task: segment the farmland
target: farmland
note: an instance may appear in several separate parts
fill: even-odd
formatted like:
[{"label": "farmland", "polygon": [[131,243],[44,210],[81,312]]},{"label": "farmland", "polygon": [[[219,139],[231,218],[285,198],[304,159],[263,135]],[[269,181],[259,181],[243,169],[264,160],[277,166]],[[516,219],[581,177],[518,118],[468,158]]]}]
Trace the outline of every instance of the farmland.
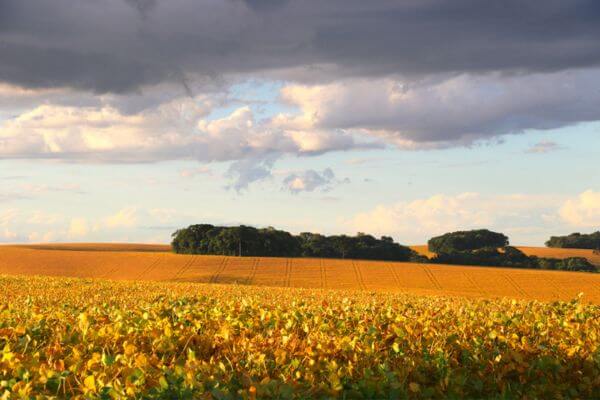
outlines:
[{"label": "farmland", "polygon": [[212,283],[316,289],[362,290],[377,292],[450,295],[477,298],[495,298],[502,297],[543,300],[569,300],[584,292],[583,300],[600,304],[600,275],[586,273],[440,265],[373,261],[360,261],[325,259],[203,256],[179,255],[168,252],[168,246],[120,244],[63,244],[59,245],[19,246],[4,246],[0,248],[0,274],[40,275],[119,280],[148,280],[169,282]]},{"label": "farmland", "polygon": [[600,307],[577,302],[550,303],[504,299],[494,300],[368,292],[136,281],[111,281],[64,278],[0,276],[0,372],[0,395],[4,398],[28,398],[39,396],[102,398],[213,398],[217,399],[294,398],[593,398],[600,386],[600,364],[597,356],[600,346]]},{"label": "farmland", "polygon": [[593,264],[600,265],[600,254],[592,250],[584,249],[553,248],[541,247],[520,247],[519,249],[528,255],[541,257],[554,258],[582,257],[588,259]]}]

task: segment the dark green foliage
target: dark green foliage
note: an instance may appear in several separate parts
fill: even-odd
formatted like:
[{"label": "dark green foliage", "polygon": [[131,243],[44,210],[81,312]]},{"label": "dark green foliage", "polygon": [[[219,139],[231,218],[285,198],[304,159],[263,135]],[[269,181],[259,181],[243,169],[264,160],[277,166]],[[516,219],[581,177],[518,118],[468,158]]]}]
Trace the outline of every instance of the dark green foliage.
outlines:
[{"label": "dark green foliage", "polygon": [[420,256],[415,252],[409,248],[395,243],[391,237],[383,236],[380,240],[374,237],[363,233],[359,233],[353,237],[344,235],[336,236],[327,236],[305,232],[299,235],[301,242],[302,252],[302,256],[309,257],[342,258],[379,260],[412,261],[420,261],[427,258]]},{"label": "dark green foliage", "polygon": [[563,248],[595,249],[596,250],[600,249],[600,231],[589,234],[573,233],[569,235],[565,236],[552,236],[546,243],[546,247]]},{"label": "dark green foliage", "polygon": [[329,236],[306,232],[296,235],[269,227],[262,229],[246,226],[226,227],[200,224],[176,231],[173,235],[172,247],[176,253],[189,254],[239,255],[248,256],[339,258],[398,261],[425,262],[429,261],[442,264],[471,265],[595,272],[597,268],[584,258],[568,258],[563,260],[528,256],[516,248],[508,246],[508,238],[503,234],[486,230],[465,231],[449,233],[432,239],[428,242],[430,250],[437,254],[431,261],[407,247],[394,242],[392,238],[383,236],[379,239],[367,234],[359,233],[355,236],[339,235]]},{"label": "dark green foliage", "polygon": [[289,233],[272,228],[258,229],[248,226],[222,227],[205,224],[192,225],[187,228],[176,231],[173,235],[172,247],[176,253],[189,254],[207,254],[230,255],[259,256],[285,256],[292,257],[300,255],[300,240]]},{"label": "dark green foliage", "polygon": [[500,249],[492,247],[488,247],[469,251],[456,251],[439,253],[434,257],[433,261],[437,263],[448,264],[468,265],[489,266],[500,266],[516,268],[538,268],[536,261],[519,250],[511,246],[507,246]]},{"label": "dark green foliage", "polygon": [[572,271],[593,272],[597,272],[596,267],[592,264],[585,258],[581,257],[573,257],[571,258],[560,259],[546,258],[538,258],[537,261],[539,268],[544,269],[557,270]]},{"label": "dark green foliage", "polygon": [[446,253],[467,251],[471,251],[486,248],[500,248],[509,245],[508,239],[504,234],[490,231],[486,229],[480,229],[482,230],[461,231],[449,233],[433,238],[428,241],[428,245],[429,251],[437,253]]},{"label": "dark green foliage", "polygon": [[203,224],[192,225],[187,228],[176,231],[173,235],[172,247],[176,253],[191,254],[205,254],[259,256],[292,257],[347,258],[398,261],[427,261],[426,257],[420,256],[410,248],[395,243],[391,237],[384,237],[377,239],[370,235],[360,233],[355,236],[338,235],[330,236],[305,232],[295,236],[287,232],[272,228],[260,229],[246,226],[230,227],[224,227]]},{"label": "dark green foliage", "polygon": [[488,266],[498,266],[516,268],[546,269],[557,270],[594,272],[598,270],[585,258],[577,257],[564,259],[540,258],[533,256],[528,256],[515,247],[508,246],[508,239],[505,235],[487,230],[478,230],[474,231],[465,231],[450,233],[433,238],[428,242],[430,251],[437,253],[431,261],[436,263],[445,264]]}]

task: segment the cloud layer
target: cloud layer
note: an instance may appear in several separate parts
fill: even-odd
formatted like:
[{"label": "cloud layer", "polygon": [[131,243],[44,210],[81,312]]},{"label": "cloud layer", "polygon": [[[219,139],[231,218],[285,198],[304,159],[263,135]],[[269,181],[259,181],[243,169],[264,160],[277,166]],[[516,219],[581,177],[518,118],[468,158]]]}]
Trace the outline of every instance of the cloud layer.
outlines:
[{"label": "cloud layer", "polygon": [[[389,235],[404,244],[422,244],[433,236],[456,230],[487,228],[506,233],[514,244],[540,245],[552,235],[563,235],[575,231],[588,232],[597,230],[600,225],[600,191],[587,190],[573,196],[516,194],[495,195],[478,193],[438,194],[423,198],[380,205],[348,218],[338,215],[339,226],[332,232],[343,233],[366,232],[376,235]],[[198,215],[189,215],[175,209],[144,207],[136,204],[120,207],[107,209],[96,215],[78,214],[71,215],[34,209],[28,210],[12,206],[0,209],[0,243],[64,241],[83,241],[106,240],[107,236],[114,240],[130,240],[133,234],[136,240],[162,242],[167,241],[169,233],[193,220],[204,220]],[[297,177],[291,180],[285,179],[288,190],[306,191],[321,190],[333,182],[343,182],[327,169],[322,171],[306,171],[293,173]]]},{"label": "cloud layer", "polygon": [[167,1],[131,1],[115,0],[80,2],[75,8],[71,0],[6,0],[0,4],[0,80],[28,87],[49,87],[62,86],[101,92],[122,93],[160,82],[177,82],[185,86],[187,81],[230,74],[243,74],[277,70],[286,79],[311,80],[329,80],[342,76],[382,76],[393,74],[420,76],[444,73],[482,73],[501,71],[517,73],[548,72],[571,68],[597,66],[600,62],[599,24],[600,7],[595,0],[579,0],[567,3],[557,0],[527,2],[512,0],[493,5],[472,0],[442,1],[365,2],[361,0],[307,1],[264,0],[230,1],[185,0]]},{"label": "cloud layer", "polygon": [[352,80],[317,86],[291,85],[284,88],[282,92],[285,100],[298,106],[302,111],[301,116],[294,116],[290,122],[323,129],[351,129],[360,130],[370,135],[382,138],[404,148],[408,148],[470,144],[474,141],[532,129],[540,130],[557,128],[579,122],[600,120],[600,91],[595,83],[600,81],[600,69],[542,74],[504,76],[497,74],[491,74],[480,76],[462,75],[415,83],[388,78]]},{"label": "cloud layer", "polygon": [[600,193],[592,190],[588,190],[575,197],[566,201],[560,210],[560,214],[563,219],[572,226],[576,227],[591,228],[595,228],[600,230]]},{"label": "cloud layer", "polygon": [[380,235],[392,235],[402,242],[416,244],[423,243],[431,237],[451,231],[488,228],[500,231],[509,235],[516,244],[535,238],[540,244],[550,232],[565,229],[565,224],[558,216],[559,209],[565,200],[558,196],[549,196],[518,194],[502,195],[486,195],[479,193],[462,193],[455,195],[439,194],[426,198],[380,205],[366,212],[360,213],[345,221],[345,225],[354,231],[369,232]]},{"label": "cloud layer", "polygon": [[[178,160],[229,163],[229,187],[240,192],[256,181],[271,178],[273,166],[285,155],[300,156],[390,146],[402,149],[437,149],[499,140],[503,135],[558,128],[600,119],[600,23],[600,4],[593,0],[504,1],[494,5],[472,0],[421,0],[370,2],[361,0],[303,1],[275,0],[114,0],[74,2],[70,0],[3,0],[0,7],[0,159],[48,159],[72,162],[139,163]],[[256,80],[282,87],[274,105],[261,116],[256,103],[234,93],[234,85]],[[285,182],[291,194],[330,187],[334,179],[311,168]],[[542,141],[526,152],[541,153],[558,148]],[[14,194],[5,194],[0,200],[14,198]]]},{"label": "cloud layer", "polygon": [[127,115],[112,107],[75,107],[43,105],[23,113],[17,117],[0,123],[0,156],[4,158],[41,158],[104,162],[147,162],[177,159],[186,159],[206,162],[236,160],[282,153],[309,154],[360,147],[351,136],[342,132],[313,136],[310,132],[282,129],[276,125],[257,122],[250,108],[242,107],[219,119],[206,120],[204,110],[190,99],[180,99],[137,114]]},{"label": "cloud layer", "polygon": [[172,223],[180,224],[186,219],[173,210],[128,206],[108,214],[94,217],[87,215],[68,215],[57,213],[49,213],[39,210],[27,210],[16,208],[4,209],[0,211],[0,243],[62,242],[69,241],[81,242],[98,240],[105,241],[107,237],[113,237],[109,240],[130,240],[129,234],[136,234],[137,240],[146,241],[163,242],[168,238],[168,234],[157,235],[149,230],[146,236],[139,236],[139,230],[147,228],[144,224],[155,226],[169,233],[175,229],[166,224]]}]

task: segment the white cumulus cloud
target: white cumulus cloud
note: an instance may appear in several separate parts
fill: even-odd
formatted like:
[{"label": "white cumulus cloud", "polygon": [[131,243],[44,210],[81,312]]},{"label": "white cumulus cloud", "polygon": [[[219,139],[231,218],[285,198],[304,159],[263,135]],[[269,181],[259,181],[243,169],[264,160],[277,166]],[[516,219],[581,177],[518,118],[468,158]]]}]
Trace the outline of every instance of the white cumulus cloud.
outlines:
[{"label": "white cumulus cloud", "polygon": [[[546,214],[556,212],[561,200],[554,196],[543,196],[515,194],[494,196],[477,193],[463,193],[456,195],[435,194],[431,197],[377,206],[371,210],[357,214],[343,223],[352,230],[382,235],[391,235],[404,243],[423,243],[431,237],[451,231],[486,228],[499,230],[508,234],[518,242],[523,235],[527,237],[544,231],[548,223],[545,219]],[[537,227],[540,232],[530,232],[530,227]]]},{"label": "white cumulus cloud", "polygon": [[560,215],[565,222],[572,226],[579,227],[583,227],[600,228],[600,193],[592,190],[588,190],[575,197],[567,200],[560,209]]},{"label": "white cumulus cloud", "polygon": [[78,238],[85,237],[89,232],[90,228],[88,222],[86,218],[73,218],[70,223],[68,231],[68,236],[71,238]]},{"label": "white cumulus cloud", "polygon": [[122,209],[115,214],[108,217],[104,219],[104,225],[108,228],[112,229],[117,228],[130,228],[136,226],[138,220],[136,207],[128,207],[123,209]]}]

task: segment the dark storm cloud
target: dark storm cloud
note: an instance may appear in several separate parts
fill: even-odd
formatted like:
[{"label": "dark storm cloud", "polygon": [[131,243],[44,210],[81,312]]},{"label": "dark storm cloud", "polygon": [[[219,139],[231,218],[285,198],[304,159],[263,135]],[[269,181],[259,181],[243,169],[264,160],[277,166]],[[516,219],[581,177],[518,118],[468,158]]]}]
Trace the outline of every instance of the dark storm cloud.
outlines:
[{"label": "dark storm cloud", "polygon": [[285,5],[289,0],[245,0],[244,2],[251,8],[260,11],[267,11],[271,10],[276,9]]},{"label": "dark storm cloud", "polygon": [[304,0],[300,1],[268,0],[225,1],[176,0],[1,0],[0,5],[0,80],[28,87],[49,87],[66,86],[98,92],[129,92],[147,84],[166,82],[183,83],[194,77],[250,73],[267,70],[308,68],[305,74],[288,73],[287,77],[304,79],[312,73],[310,67],[328,65],[330,68],[315,69],[316,79],[327,80],[345,76],[376,76],[399,74],[414,77],[438,74],[501,72],[512,73],[550,72],[579,67],[591,67],[600,64],[600,2],[593,0],[564,1],[560,0],[487,2],[472,0],[435,1]]},{"label": "dark storm cloud", "polygon": [[133,7],[138,10],[138,11],[143,18],[146,18],[150,11],[156,6],[157,2],[157,0],[124,0],[128,3]]}]

